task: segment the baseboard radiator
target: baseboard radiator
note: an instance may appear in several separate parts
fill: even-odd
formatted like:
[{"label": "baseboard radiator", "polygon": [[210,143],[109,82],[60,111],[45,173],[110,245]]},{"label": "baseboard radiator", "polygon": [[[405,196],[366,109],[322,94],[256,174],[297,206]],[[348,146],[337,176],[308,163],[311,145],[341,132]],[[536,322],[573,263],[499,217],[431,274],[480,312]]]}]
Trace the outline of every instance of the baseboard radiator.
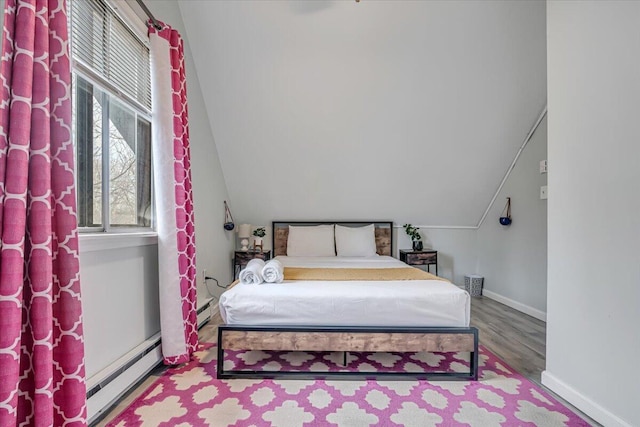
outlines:
[{"label": "baseboard radiator", "polygon": [[[162,362],[161,343],[161,337],[160,332],[140,344],[115,362],[87,380],[87,415],[89,424],[93,425],[102,419],[120,400],[126,393],[145,379],[150,372]],[[204,326],[211,318],[210,306],[214,300],[210,300],[197,310],[198,328]]]}]

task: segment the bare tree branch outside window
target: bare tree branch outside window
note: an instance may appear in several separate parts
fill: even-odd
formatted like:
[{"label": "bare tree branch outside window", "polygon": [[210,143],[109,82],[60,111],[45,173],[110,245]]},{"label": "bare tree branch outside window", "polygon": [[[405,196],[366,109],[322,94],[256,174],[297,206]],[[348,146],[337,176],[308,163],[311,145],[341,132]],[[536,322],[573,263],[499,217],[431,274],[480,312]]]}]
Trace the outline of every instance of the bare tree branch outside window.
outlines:
[{"label": "bare tree branch outside window", "polygon": [[[151,223],[150,125],[148,121],[139,117],[133,110],[114,100],[107,94],[94,87],[88,82],[77,76],[74,91],[79,100],[74,105],[74,120],[76,124],[74,131],[79,168],[78,178],[79,218],[81,227],[100,226],[103,222],[103,207],[106,202],[109,210],[110,226],[128,226],[149,227]],[[106,166],[108,173],[108,201],[103,196],[103,171]],[[103,132],[105,120],[108,126],[108,139],[105,140]],[[91,113],[83,106],[83,102],[88,105],[90,95]],[[90,180],[90,184],[80,182],[81,179]],[[102,151],[107,148],[107,157]],[[87,126],[90,122],[91,133]],[[108,160],[108,165],[102,164]]]}]

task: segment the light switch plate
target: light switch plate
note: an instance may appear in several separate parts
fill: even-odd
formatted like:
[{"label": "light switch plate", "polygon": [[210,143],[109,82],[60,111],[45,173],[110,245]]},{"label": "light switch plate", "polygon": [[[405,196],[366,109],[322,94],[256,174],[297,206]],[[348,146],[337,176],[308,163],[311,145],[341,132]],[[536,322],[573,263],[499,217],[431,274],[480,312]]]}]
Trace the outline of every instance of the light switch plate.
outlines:
[{"label": "light switch plate", "polygon": [[540,187],[540,199],[545,200],[548,198],[548,186],[545,185]]}]

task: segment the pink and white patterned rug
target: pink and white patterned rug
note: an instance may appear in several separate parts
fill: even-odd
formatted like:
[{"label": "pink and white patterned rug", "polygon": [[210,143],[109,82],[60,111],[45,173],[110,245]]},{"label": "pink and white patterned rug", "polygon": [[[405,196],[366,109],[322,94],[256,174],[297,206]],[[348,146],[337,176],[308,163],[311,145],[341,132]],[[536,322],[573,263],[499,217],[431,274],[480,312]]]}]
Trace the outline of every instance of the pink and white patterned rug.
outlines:
[{"label": "pink and white patterned rug", "polygon": [[[450,381],[298,380],[252,380],[244,379],[216,380],[216,346],[208,343],[200,346],[192,362],[169,370],[108,425],[116,427],[135,426],[300,426],[483,426],[589,426],[586,422],[540,388],[514,371],[494,355],[481,347],[479,381]],[[342,353],[278,352],[249,351],[245,352],[227,352],[224,369],[315,370],[342,370]],[[468,370],[468,354],[398,353],[355,353],[349,355],[348,368],[356,371],[387,370]]]}]

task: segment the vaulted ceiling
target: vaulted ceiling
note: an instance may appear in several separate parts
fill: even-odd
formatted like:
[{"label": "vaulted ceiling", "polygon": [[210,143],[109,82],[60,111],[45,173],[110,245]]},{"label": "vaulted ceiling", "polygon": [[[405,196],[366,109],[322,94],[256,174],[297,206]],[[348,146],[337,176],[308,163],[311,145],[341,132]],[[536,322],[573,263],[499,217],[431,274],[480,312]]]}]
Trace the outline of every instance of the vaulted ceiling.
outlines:
[{"label": "vaulted ceiling", "polygon": [[375,218],[435,225],[476,225],[523,140],[546,103],[546,34],[544,1],[372,1],[189,1],[179,4],[236,219],[260,224],[273,219],[352,219]]}]

